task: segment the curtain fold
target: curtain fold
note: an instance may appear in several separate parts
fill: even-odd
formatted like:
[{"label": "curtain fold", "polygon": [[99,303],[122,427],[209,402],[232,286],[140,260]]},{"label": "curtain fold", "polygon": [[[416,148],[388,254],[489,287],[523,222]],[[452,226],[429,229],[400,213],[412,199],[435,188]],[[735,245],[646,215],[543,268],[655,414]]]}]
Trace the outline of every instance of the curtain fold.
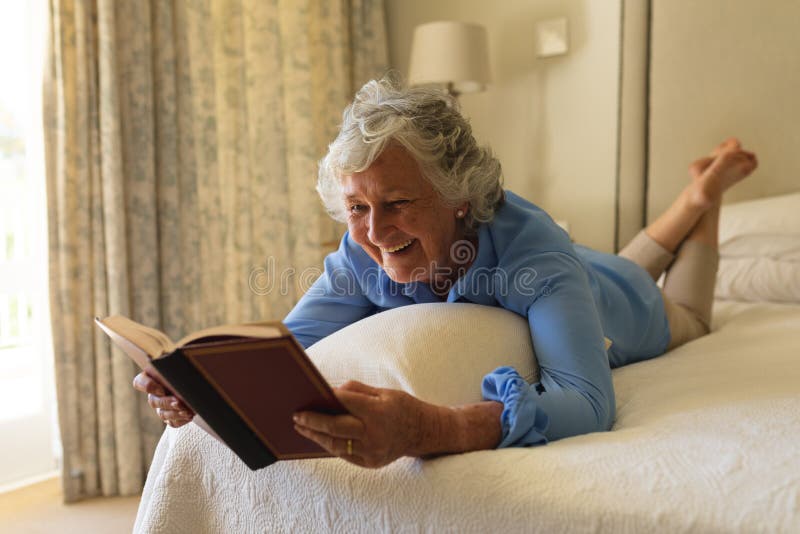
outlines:
[{"label": "curtain fold", "polygon": [[381,0],[50,0],[51,29],[44,89],[45,137],[49,214],[51,300],[57,393],[63,449],[63,487],[67,502],[94,495],[135,494],[141,490],[152,453],[163,428],[142,396],[131,387],[135,366],[113,348],[91,322],[93,317],[120,313],[161,329],[174,338],[199,328],[220,323],[282,318],[321,268],[327,245],[342,232],[325,214],[315,192],[316,164],[335,133],[344,106],[364,80],[384,74],[387,59],[383,6]]}]

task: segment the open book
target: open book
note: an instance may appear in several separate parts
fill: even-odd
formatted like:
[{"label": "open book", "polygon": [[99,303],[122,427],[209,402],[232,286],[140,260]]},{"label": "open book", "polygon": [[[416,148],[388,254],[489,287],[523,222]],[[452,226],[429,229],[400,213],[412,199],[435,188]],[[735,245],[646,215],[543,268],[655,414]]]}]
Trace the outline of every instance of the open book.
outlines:
[{"label": "open book", "polygon": [[138,364],[140,368],[159,381],[197,414],[193,421],[226,444],[254,471],[279,460],[330,456],[321,447],[295,432],[292,416],[296,411],[309,410],[330,413],[348,413],[335,397],[331,388],[310,360],[299,343],[281,322],[271,322],[215,327],[195,332],[174,343],[164,333],[121,316],[94,320],[114,343]]}]

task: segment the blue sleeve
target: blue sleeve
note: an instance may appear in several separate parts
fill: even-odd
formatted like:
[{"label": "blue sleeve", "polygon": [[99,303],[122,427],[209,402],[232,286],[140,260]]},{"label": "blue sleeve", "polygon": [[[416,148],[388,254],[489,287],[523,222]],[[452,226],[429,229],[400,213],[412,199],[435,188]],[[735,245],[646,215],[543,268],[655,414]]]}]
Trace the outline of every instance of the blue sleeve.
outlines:
[{"label": "blue sleeve", "polygon": [[[534,349],[540,369],[540,381],[530,385],[511,367],[500,367],[484,378],[482,387],[484,399],[502,402],[505,406],[501,418],[503,434],[499,447],[536,445],[566,437],[610,429],[615,417],[615,398],[601,324],[584,266],[576,259],[566,253],[555,252],[536,255],[534,277],[528,272],[527,285],[511,276],[512,283],[505,306],[528,317]],[[512,266],[510,273],[521,272]]]},{"label": "blue sleeve", "polygon": [[326,257],[324,264],[324,272],[315,282],[286,317],[283,322],[305,349],[323,338],[373,313],[374,304],[364,295],[357,272],[352,263],[349,253],[348,235],[345,235],[339,249]]}]

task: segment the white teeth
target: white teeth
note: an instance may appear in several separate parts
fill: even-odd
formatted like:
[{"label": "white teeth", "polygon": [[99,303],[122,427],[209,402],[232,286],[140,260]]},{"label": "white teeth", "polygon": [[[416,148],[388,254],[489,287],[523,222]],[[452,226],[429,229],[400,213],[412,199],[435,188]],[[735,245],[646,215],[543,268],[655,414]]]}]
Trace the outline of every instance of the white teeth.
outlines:
[{"label": "white teeth", "polygon": [[391,252],[396,252],[405,248],[409,246],[413,241],[413,239],[411,239],[406,242],[399,245],[395,247],[389,248],[385,248],[381,247],[380,249],[382,252],[393,253]]}]

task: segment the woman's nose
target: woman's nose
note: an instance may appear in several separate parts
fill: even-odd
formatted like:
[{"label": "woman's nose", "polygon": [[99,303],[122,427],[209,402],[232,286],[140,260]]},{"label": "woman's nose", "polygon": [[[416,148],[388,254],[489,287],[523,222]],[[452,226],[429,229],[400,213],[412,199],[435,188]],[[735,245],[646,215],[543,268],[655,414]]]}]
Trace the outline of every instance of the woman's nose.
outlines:
[{"label": "woman's nose", "polygon": [[369,224],[368,235],[369,240],[374,244],[378,245],[385,244],[382,240],[387,235],[387,231],[391,226],[386,216],[381,209],[376,208],[370,211],[368,223]]}]

